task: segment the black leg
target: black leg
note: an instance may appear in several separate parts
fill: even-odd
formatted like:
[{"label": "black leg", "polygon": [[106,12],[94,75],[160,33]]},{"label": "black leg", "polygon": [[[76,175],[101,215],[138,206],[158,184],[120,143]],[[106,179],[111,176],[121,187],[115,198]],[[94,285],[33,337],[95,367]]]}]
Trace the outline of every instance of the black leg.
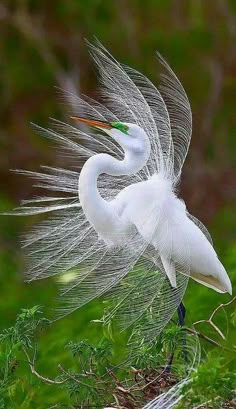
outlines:
[{"label": "black leg", "polygon": [[185,320],[186,310],[183,303],[181,302],[177,309],[179,321],[179,326],[184,326],[185,324]]},{"label": "black leg", "polygon": [[[185,308],[182,302],[181,302],[177,310],[178,314],[179,322],[178,321],[179,326],[183,327],[185,324],[186,309]],[[188,361],[187,346],[186,337],[186,333],[184,333],[182,342],[183,348],[183,356],[186,368],[187,368]],[[187,370],[186,371],[187,373]]]},{"label": "black leg", "polygon": [[[183,303],[181,302],[178,307],[177,309],[178,317],[178,325],[182,328],[185,324],[186,309]],[[186,369],[186,373],[187,375],[187,370],[188,358],[187,349],[186,334],[184,333],[182,342],[183,350],[183,357],[185,364]],[[174,357],[174,350],[169,357],[165,369],[166,372],[170,373],[172,368],[172,365]]]},{"label": "black leg", "polygon": [[[185,325],[185,320],[186,310],[182,302],[181,302],[177,309],[178,317],[178,325],[182,327],[183,326]],[[169,373],[171,372],[172,364],[174,357],[174,353],[173,351],[169,357],[167,364],[165,368],[165,371]],[[187,358],[186,343],[186,339],[183,339],[183,354],[185,363],[187,363]]]},{"label": "black leg", "polygon": [[172,352],[168,359],[167,363],[164,370],[166,373],[170,373],[172,368],[172,365],[174,357],[174,352]]}]

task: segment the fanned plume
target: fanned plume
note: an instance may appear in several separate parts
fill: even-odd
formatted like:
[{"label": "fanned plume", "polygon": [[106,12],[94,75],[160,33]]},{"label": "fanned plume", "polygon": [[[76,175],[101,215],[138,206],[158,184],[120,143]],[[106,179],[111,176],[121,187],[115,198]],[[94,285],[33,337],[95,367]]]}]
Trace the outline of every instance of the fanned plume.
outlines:
[{"label": "fanned plume", "polygon": [[185,91],[181,83],[173,71],[163,57],[158,52],[157,55],[158,59],[167,72],[162,74],[162,82],[160,87],[160,91],[164,99],[169,114],[171,129],[171,135],[174,147],[174,158],[173,162],[174,169],[174,173],[177,179],[180,177],[183,164],[187,155],[191,139],[192,131],[192,116],[191,107]]},{"label": "fanned plume", "polygon": [[[147,341],[156,337],[171,318],[184,295],[189,276],[190,254],[188,247],[188,236],[180,228],[184,256],[181,264],[174,267],[169,244],[177,240],[168,223],[160,229],[163,212],[169,212],[163,197],[162,210],[148,207],[149,213],[143,220],[152,227],[149,233],[149,240],[140,235],[140,221],[135,222],[124,245],[109,247],[99,236],[85,217],[78,193],[78,184],[81,168],[86,160],[99,153],[106,153],[117,159],[123,159],[123,150],[114,140],[100,131],[91,131],[84,127],[82,129],[54,120],[52,128],[45,130],[35,125],[36,130],[45,137],[54,141],[56,145],[70,161],[70,169],[42,167],[42,172],[17,171],[36,180],[36,186],[50,191],[52,196],[35,198],[24,202],[22,208],[16,209],[11,213],[19,215],[50,213],[50,217],[34,227],[32,233],[23,238],[27,257],[27,280],[34,280],[57,275],[61,286],[62,306],[59,312],[60,317],[71,312],[95,298],[105,294],[111,298],[112,307],[109,318],[116,318],[122,330],[130,326],[138,326]],[[165,189],[174,189],[187,153],[191,136],[191,109],[183,87],[166,62],[159,56],[168,74],[163,77],[164,82],[160,92],[145,76],[135,70],[118,63],[99,42],[96,46],[90,45],[90,51],[98,67],[103,87],[101,93],[104,104],[86,96],[80,97],[69,95],[74,115],[110,122],[114,121],[127,122],[138,125],[145,131],[150,141],[151,149],[150,156],[145,166],[135,174],[115,177],[103,174],[98,180],[98,189],[103,199],[110,202],[131,185],[152,180],[154,185],[156,175],[161,175],[156,186],[164,186],[163,178],[166,178]],[[208,231],[196,219],[189,216],[209,239]],[[144,315],[151,310],[153,319],[148,325]],[[172,285],[176,280],[176,288],[172,287],[166,273],[173,274]],[[166,252],[166,257],[162,259],[160,249]],[[156,231],[162,239],[156,238]]]}]

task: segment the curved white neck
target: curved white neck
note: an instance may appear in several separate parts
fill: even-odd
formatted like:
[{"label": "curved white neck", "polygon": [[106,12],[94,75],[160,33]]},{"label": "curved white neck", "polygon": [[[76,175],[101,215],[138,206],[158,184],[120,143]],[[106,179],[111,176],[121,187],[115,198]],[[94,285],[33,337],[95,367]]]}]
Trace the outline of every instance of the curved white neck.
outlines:
[{"label": "curved white neck", "polygon": [[146,153],[137,153],[127,152],[123,160],[118,160],[107,154],[99,154],[94,156],[87,160],[81,171],[79,181],[79,197],[82,208],[87,219],[99,234],[101,227],[109,223],[115,224],[114,215],[111,211],[110,204],[100,196],[97,186],[97,179],[100,174],[105,173],[113,176],[130,175],[138,172],[146,163],[148,158]]}]

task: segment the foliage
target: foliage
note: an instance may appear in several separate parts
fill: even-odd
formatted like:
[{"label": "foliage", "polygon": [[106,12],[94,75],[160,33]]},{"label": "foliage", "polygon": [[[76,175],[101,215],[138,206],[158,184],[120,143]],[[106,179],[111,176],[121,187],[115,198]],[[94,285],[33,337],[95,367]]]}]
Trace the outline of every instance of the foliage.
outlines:
[{"label": "foliage", "polygon": [[15,377],[15,373],[20,363],[19,356],[19,352],[28,349],[32,349],[36,341],[35,341],[38,331],[50,322],[46,318],[42,317],[41,309],[38,305],[30,309],[23,309],[20,314],[18,314],[15,325],[2,331],[0,335],[0,343],[1,347],[0,352],[1,365],[0,374],[1,378],[0,383],[0,388],[1,404],[3,408],[7,408],[12,397],[14,396],[16,387],[19,380]]},{"label": "foliage", "polygon": [[7,329],[4,329],[0,335],[0,342],[5,344],[9,354],[11,354],[15,348],[23,347],[24,348],[32,348],[33,343],[33,339],[37,330],[45,324],[49,324],[49,320],[41,316],[42,312],[40,306],[36,306],[30,309],[22,309],[21,313],[17,317],[16,322],[14,326]]},{"label": "foliage", "polygon": [[234,401],[236,397],[236,375],[234,369],[235,361],[235,357],[232,356],[230,360],[231,365],[227,366],[224,357],[215,352],[216,353],[209,354],[207,360],[204,360],[193,374],[190,384],[187,384],[183,390],[185,406],[186,408],[197,407],[197,406],[206,403],[208,408],[220,409],[225,404],[230,401]]},{"label": "foliage", "polygon": [[[131,408],[137,405],[141,408],[142,403],[176,383],[176,376],[166,371],[162,363],[170,352],[169,345],[170,337],[174,338],[180,329],[174,325],[169,333],[162,337],[162,340],[158,340],[147,346],[141,343],[135,354],[116,364],[114,357],[114,347],[111,341],[104,337],[96,346],[87,340],[77,341],[69,341],[64,348],[73,356],[73,368],[65,369],[61,364],[57,364],[61,373],[53,379],[41,375],[36,369],[38,354],[38,338],[43,328],[50,322],[44,318],[40,307],[36,306],[28,310],[24,309],[17,316],[15,325],[2,331],[0,335],[1,357],[1,387],[2,407],[7,408],[14,403],[17,385],[22,380],[17,376],[18,368],[23,362],[28,364],[28,368],[34,376],[44,383],[56,387],[60,386],[66,391],[71,405],[80,405],[96,407],[103,407],[102,405],[111,403],[115,400]],[[56,399],[55,404],[61,404]],[[21,359],[23,354],[25,359]]]},{"label": "foliage", "polygon": [[[22,364],[26,365],[34,378],[29,380],[31,389],[35,389],[35,379],[42,384],[48,384],[53,388],[59,388],[64,390],[68,398],[66,403],[55,398],[53,403],[57,408],[78,406],[82,407],[104,407],[104,405],[131,409],[140,408],[148,401],[169,389],[185,376],[186,363],[183,356],[183,339],[185,339],[185,345],[190,345],[192,336],[187,336],[187,327],[180,327],[174,323],[168,326],[162,334],[154,342],[147,344],[141,340],[134,353],[127,355],[126,359],[121,360],[117,363],[114,354],[114,345],[116,341],[104,337],[95,345],[87,340],[69,341],[64,348],[72,357],[72,367],[66,368],[59,363],[57,364],[59,373],[54,379],[40,374],[36,368],[38,357],[38,342],[43,329],[49,325],[49,320],[43,317],[41,307],[36,306],[30,309],[24,309],[17,316],[15,325],[2,331],[0,335],[1,365],[0,376],[1,408],[15,408],[14,403],[19,386],[24,387],[24,383],[17,371]],[[236,375],[231,372],[235,362],[233,354],[226,351],[225,355],[219,356],[219,352],[214,350],[194,371],[189,382],[184,387],[182,391],[186,408],[190,408],[207,401],[214,405],[234,398],[234,391],[236,387]],[[187,354],[188,359],[192,359],[188,347]]]}]

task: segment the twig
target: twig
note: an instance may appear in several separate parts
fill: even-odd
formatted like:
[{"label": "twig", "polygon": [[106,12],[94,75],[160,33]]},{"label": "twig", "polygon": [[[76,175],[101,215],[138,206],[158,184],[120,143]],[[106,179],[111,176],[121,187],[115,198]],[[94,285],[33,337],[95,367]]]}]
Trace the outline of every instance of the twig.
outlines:
[{"label": "twig", "polygon": [[[41,375],[36,370],[33,361],[32,363],[29,355],[25,348],[23,348],[23,351],[27,359],[27,361],[30,367],[31,371],[31,373],[35,375],[38,379],[42,380],[44,383],[56,385],[57,384],[61,384],[65,383],[68,379],[58,380],[48,378]],[[34,359],[35,361],[35,356]]]},{"label": "twig", "polygon": [[61,372],[67,376],[67,378],[66,380],[70,379],[77,383],[78,384],[89,388],[93,388],[97,393],[100,396],[104,399],[104,397],[100,390],[96,387],[96,386],[85,383],[78,379],[74,376],[72,375],[63,368],[61,364],[58,364],[58,368],[62,371]]},{"label": "twig", "polygon": [[213,321],[213,319],[215,315],[220,309],[230,305],[231,304],[236,300],[236,295],[234,298],[227,303],[223,304],[220,304],[212,313],[209,318],[210,319],[196,321],[193,325],[194,327],[202,323],[206,323],[211,325],[214,329],[221,337],[221,338],[225,340],[226,339],[224,335],[220,329],[218,327]]},{"label": "twig", "polygon": [[163,374],[167,371],[164,369],[161,373],[157,374],[159,375],[157,376],[146,384],[139,389],[139,390],[143,390],[145,389],[158,380],[161,376]]},{"label": "twig", "polygon": [[214,340],[213,340],[207,336],[198,331],[188,328],[185,328],[186,331],[194,335],[197,335],[198,337],[203,339],[207,341],[213,345],[219,347],[223,349],[225,349],[221,344]]},{"label": "twig", "polygon": [[68,379],[68,378],[72,380],[78,384],[88,387],[92,387],[94,386],[85,383],[76,378],[76,377],[72,375],[64,369],[61,365],[62,364],[58,364],[58,368],[62,371],[61,372],[67,376],[67,381]]}]

